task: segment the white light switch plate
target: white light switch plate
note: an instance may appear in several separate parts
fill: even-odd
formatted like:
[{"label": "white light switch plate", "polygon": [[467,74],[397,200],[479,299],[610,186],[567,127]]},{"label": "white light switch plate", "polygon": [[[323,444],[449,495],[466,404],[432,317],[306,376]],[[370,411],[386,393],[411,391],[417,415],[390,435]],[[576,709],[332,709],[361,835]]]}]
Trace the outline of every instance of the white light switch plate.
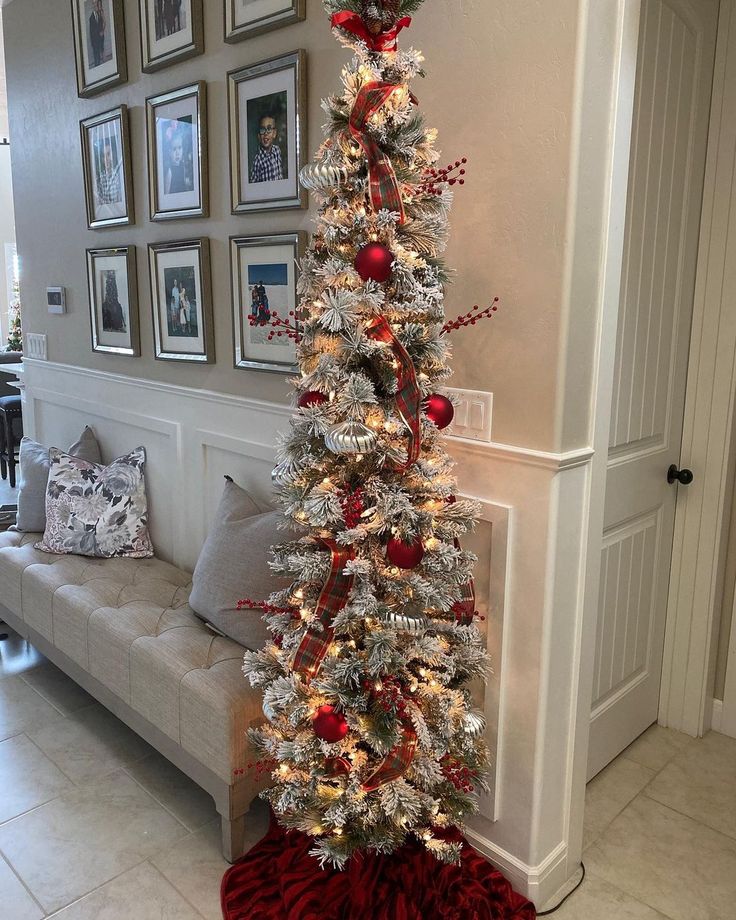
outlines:
[{"label": "white light switch plate", "polygon": [[48,360],[47,343],[47,336],[44,334],[24,333],[24,353],[26,357],[44,361]]},{"label": "white light switch plate", "polygon": [[449,433],[453,436],[486,442],[491,442],[493,402],[493,394],[488,392],[461,389],[447,388],[446,393],[455,405],[455,414],[453,423]]}]

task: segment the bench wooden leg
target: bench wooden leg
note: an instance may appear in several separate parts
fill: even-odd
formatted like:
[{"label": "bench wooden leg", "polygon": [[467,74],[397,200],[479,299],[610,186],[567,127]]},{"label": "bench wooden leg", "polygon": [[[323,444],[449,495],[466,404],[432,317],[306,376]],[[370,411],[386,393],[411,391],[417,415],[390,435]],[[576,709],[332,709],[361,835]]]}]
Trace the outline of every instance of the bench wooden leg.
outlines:
[{"label": "bench wooden leg", "polygon": [[225,860],[230,863],[234,863],[244,855],[245,843],[245,831],[246,815],[242,815],[234,819],[229,819],[221,815],[222,841],[222,850]]}]

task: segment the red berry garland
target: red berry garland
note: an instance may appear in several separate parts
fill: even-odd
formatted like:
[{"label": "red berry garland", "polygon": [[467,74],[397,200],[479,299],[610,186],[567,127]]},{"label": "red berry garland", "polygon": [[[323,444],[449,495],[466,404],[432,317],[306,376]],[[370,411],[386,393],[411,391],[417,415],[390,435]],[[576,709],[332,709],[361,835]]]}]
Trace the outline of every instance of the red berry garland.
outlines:
[{"label": "red berry garland", "polygon": [[448,754],[441,759],[441,764],[443,775],[460,791],[467,793],[472,793],[474,789],[472,781],[473,775],[469,768],[456,758]]}]

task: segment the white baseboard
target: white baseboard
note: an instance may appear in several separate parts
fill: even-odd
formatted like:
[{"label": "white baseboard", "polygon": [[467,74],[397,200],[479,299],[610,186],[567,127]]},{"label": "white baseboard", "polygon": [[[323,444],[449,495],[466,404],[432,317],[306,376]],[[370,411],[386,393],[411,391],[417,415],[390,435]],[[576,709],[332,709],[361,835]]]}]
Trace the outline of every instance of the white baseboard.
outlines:
[{"label": "white baseboard", "polygon": [[713,731],[720,732],[722,731],[723,705],[723,701],[716,699],[712,699],[711,720],[711,728]]}]

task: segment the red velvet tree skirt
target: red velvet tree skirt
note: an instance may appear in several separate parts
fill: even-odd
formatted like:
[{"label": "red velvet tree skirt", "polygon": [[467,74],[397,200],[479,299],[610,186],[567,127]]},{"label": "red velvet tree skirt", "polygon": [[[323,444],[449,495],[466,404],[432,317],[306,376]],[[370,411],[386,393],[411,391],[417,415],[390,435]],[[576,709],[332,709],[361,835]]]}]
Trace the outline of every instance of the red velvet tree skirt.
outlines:
[{"label": "red velvet tree skirt", "polygon": [[351,859],[345,871],[323,870],[309,852],[312,843],[310,837],[294,832],[287,833],[273,820],[268,834],[246,857],[227,871],[223,879],[221,893],[224,920],[534,920],[536,913],[533,905],[515,892],[505,878],[467,844],[464,848],[461,866],[442,865],[419,844],[409,844],[391,857],[371,855]]}]

